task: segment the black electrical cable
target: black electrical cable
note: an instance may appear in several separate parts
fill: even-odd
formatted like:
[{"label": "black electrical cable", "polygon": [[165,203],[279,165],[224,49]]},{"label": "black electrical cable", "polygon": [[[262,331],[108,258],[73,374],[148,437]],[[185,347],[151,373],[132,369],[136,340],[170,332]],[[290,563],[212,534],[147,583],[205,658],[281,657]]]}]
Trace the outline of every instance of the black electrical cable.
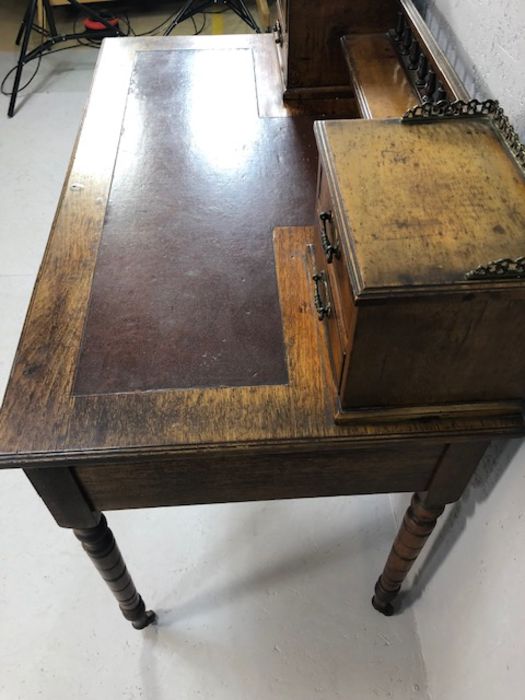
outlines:
[{"label": "black electrical cable", "polygon": [[[11,96],[12,92],[5,91],[5,85],[11,74],[15,72],[17,68],[17,64],[9,70],[2,80],[0,84],[0,91],[3,95],[7,96]],[[35,78],[39,70],[42,58],[42,54],[39,54],[37,63],[34,71],[32,75],[21,88],[19,86],[18,93],[28,87]],[[41,39],[41,45],[43,44],[45,35],[45,30],[39,32]],[[32,29],[35,29],[35,25],[33,25]]]},{"label": "black electrical cable", "polygon": [[171,20],[174,18],[177,13],[176,11],[168,16],[165,20],[155,27],[145,32],[137,34],[133,32],[133,36],[137,37],[150,36],[155,36],[155,33]]},{"label": "black electrical cable", "polygon": [[203,17],[202,25],[198,30],[197,25],[193,15],[190,18],[194,27],[194,36],[200,35],[205,28],[207,23],[206,13],[201,13]]},{"label": "black electrical cable", "polygon": [[[82,46],[96,49],[100,48],[102,39],[93,39],[89,37],[89,31],[86,31],[85,37],[77,38],[77,43],[70,46],[63,47],[56,49],[51,48],[47,51],[42,53],[27,61],[24,66],[36,59],[37,64],[31,77],[17,90],[20,92],[27,88],[35,78],[40,68],[41,60],[44,55],[52,54]],[[153,36],[175,16],[178,12],[174,12],[159,24],[146,32],[137,34],[133,29],[127,13],[123,13],[123,17],[119,17],[123,22],[127,28],[127,33],[123,36],[132,36],[136,37]],[[193,15],[191,18],[194,29],[194,36],[200,35],[204,30],[207,24],[207,14],[222,14],[228,11],[228,8],[218,11],[209,11],[201,12],[202,18],[202,25],[198,27]],[[5,86],[9,78],[18,69],[16,64],[5,74],[0,84],[0,93],[9,97],[12,93],[5,90]],[[43,43],[45,38],[51,37],[49,31],[43,27],[33,24],[32,29],[41,36],[41,43]],[[76,33],[78,18],[73,21],[73,33]]]},{"label": "black electrical cable", "polygon": [[[6,96],[11,96],[12,92],[5,91],[5,85],[9,78],[17,69],[17,65],[14,65],[5,75],[0,84],[0,93]],[[36,76],[39,70],[42,54],[38,55],[38,61],[34,71],[32,75],[23,86],[19,87],[18,92],[20,92],[29,86]]]},{"label": "black electrical cable", "polygon": [[[54,54],[62,51],[66,51],[72,49],[79,48],[80,44],[72,44],[74,45],[59,48],[57,49],[51,49],[44,54],[41,54],[27,61],[25,65],[35,60],[38,61],[37,65],[37,69],[31,77],[24,86],[24,88],[34,79],[38,71],[38,70],[42,56],[45,55]],[[11,68],[1,81],[0,86],[0,91],[3,95],[9,96],[13,93],[4,91],[5,84],[12,73],[16,70],[17,66]],[[23,88],[19,88],[18,92],[20,92]],[[94,46],[93,46],[90,48],[99,48]]]}]

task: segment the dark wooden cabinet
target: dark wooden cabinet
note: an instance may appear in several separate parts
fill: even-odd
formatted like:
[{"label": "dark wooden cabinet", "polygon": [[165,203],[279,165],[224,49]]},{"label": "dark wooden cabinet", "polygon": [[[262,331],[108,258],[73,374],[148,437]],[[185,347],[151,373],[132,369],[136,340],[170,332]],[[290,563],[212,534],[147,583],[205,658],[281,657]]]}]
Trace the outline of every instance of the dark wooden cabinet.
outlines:
[{"label": "dark wooden cabinet", "polygon": [[278,4],[282,43],[280,44],[281,64],[283,72],[283,79],[287,97],[300,97],[330,91],[350,92],[348,72],[340,43],[341,37],[347,34],[377,32],[386,31],[395,26],[397,14],[399,8],[397,0],[333,0],[329,2],[315,2],[311,0],[279,0]]}]

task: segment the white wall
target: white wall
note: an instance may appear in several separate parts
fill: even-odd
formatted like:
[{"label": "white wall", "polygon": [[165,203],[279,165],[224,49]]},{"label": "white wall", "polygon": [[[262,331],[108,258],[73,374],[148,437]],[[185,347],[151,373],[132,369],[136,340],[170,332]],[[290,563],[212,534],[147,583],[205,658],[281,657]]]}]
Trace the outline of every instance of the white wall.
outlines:
[{"label": "white wall", "polygon": [[[404,603],[413,605],[428,673],[429,691],[433,700],[524,700],[525,692],[525,443],[516,440],[494,443],[483,461],[462,500],[448,509],[411,577]],[[473,96],[498,98],[521,135],[525,140],[525,0],[419,0],[418,6],[438,41]],[[410,499],[393,496],[394,513],[400,518]],[[525,353],[525,348],[516,347],[516,352]]]}]

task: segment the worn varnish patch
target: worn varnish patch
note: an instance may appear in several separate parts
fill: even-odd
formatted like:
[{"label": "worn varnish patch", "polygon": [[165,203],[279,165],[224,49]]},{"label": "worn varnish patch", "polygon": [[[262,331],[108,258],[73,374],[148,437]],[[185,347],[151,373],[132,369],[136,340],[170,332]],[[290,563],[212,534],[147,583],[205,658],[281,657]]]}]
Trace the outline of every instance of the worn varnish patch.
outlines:
[{"label": "worn varnish patch", "polygon": [[138,53],[133,73],[95,273],[74,391],[78,395],[175,388],[285,384],[288,380],[273,257],[271,234],[276,225],[303,225],[313,222],[316,155],[310,118],[259,118],[254,67],[251,49],[189,50]]},{"label": "worn varnish patch", "polygon": [[330,121],[318,128],[319,138],[343,219],[348,223],[341,239],[348,255],[354,293],[361,298],[374,295],[411,294],[419,288],[447,288],[456,292],[464,286],[466,273],[493,260],[522,257],[523,253],[523,233],[525,229],[525,179],[487,117],[404,123],[394,120],[376,120]]}]

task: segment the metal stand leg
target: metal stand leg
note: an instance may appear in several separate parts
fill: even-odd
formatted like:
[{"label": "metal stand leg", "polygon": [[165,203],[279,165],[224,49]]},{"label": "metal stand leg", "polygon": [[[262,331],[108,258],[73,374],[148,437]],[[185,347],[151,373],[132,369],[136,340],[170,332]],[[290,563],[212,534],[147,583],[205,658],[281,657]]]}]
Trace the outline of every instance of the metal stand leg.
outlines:
[{"label": "metal stand leg", "polygon": [[254,19],[252,15],[245,4],[244,0],[224,0],[225,4],[243,20],[247,24],[257,33],[261,33],[260,32],[259,28]]},{"label": "metal stand leg", "polygon": [[8,117],[13,117],[23,69],[26,61],[27,50],[35,17],[37,6],[37,0],[31,0],[30,4],[26,12],[21,30],[23,31],[21,47],[11,95],[8,110]]},{"label": "metal stand leg", "polygon": [[196,0],[188,0],[175,16],[171,23],[165,32],[165,35],[169,35],[177,25],[198,13],[204,11],[206,7],[216,4],[221,4],[225,5],[241,18],[247,24],[257,33],[261,33],[258,26],[243,0],[210,0],[202,0],[199,2]]},{"label": "metal stand leg", "polygon": [[54,37],[58,35],[58,33],[56,25],[53,11],[49,0],[42,0],[43,6],[44,14],[46,18],[47,26],[49,29],[49,34]]},{"label": "metal stand leg", "polygon": [[147,611],[144,603],[137,591],[130,575],[104,515],[100,513],[100,522],[94,527],[83,529],[74,529],[74,534],[80,541],[84,549],[113,593],[125,618],[130,621],[135,629],[143,629],[156,620],[156,614],[152,611]]},{"label": "metal stand leg", "polygon": [[[186,2],[175,16],[169,26],[165,31],[165,35],[169,35],[177,25],[194,14],[196,14],[197,10],[190,11],[190,9],[194,1],[195,0],[188,0]],[[203,8],[209,3],[203,3]]]},{"label": "metal stand leg", "polygon": [[[47,30],[40,28],[44,33],[41,43],[33,49],[28,51],[29,42],[34,26],[37,9],[38,0],[30,0],[16,39],[17,46],[21,41],[21,45],[8,111],[8,117],[14,117],[15,107],[20,85],[23,68],[29,62],[41,56],[52,49],[55,44],[78,39],[85,36],[85,32],[77,32],[65,34],[59,34],[57,29],[52,6],[50,0],[42,0],[43,17],[39,21],[45,19]],[[120,29],[111,25],[109,21],[87,5],[83,5],[77,0],[67,0],[68,3],[104,25],[104,29],[90,34],[92,38],[102,39],[108,36],[122,36]]]},{"label": "metal stand leg", "polygon": [[19,29],[15,42],[16,45],[19,46],[24,30],[27,25],[28,22],[29,6],[26,10]]}]

